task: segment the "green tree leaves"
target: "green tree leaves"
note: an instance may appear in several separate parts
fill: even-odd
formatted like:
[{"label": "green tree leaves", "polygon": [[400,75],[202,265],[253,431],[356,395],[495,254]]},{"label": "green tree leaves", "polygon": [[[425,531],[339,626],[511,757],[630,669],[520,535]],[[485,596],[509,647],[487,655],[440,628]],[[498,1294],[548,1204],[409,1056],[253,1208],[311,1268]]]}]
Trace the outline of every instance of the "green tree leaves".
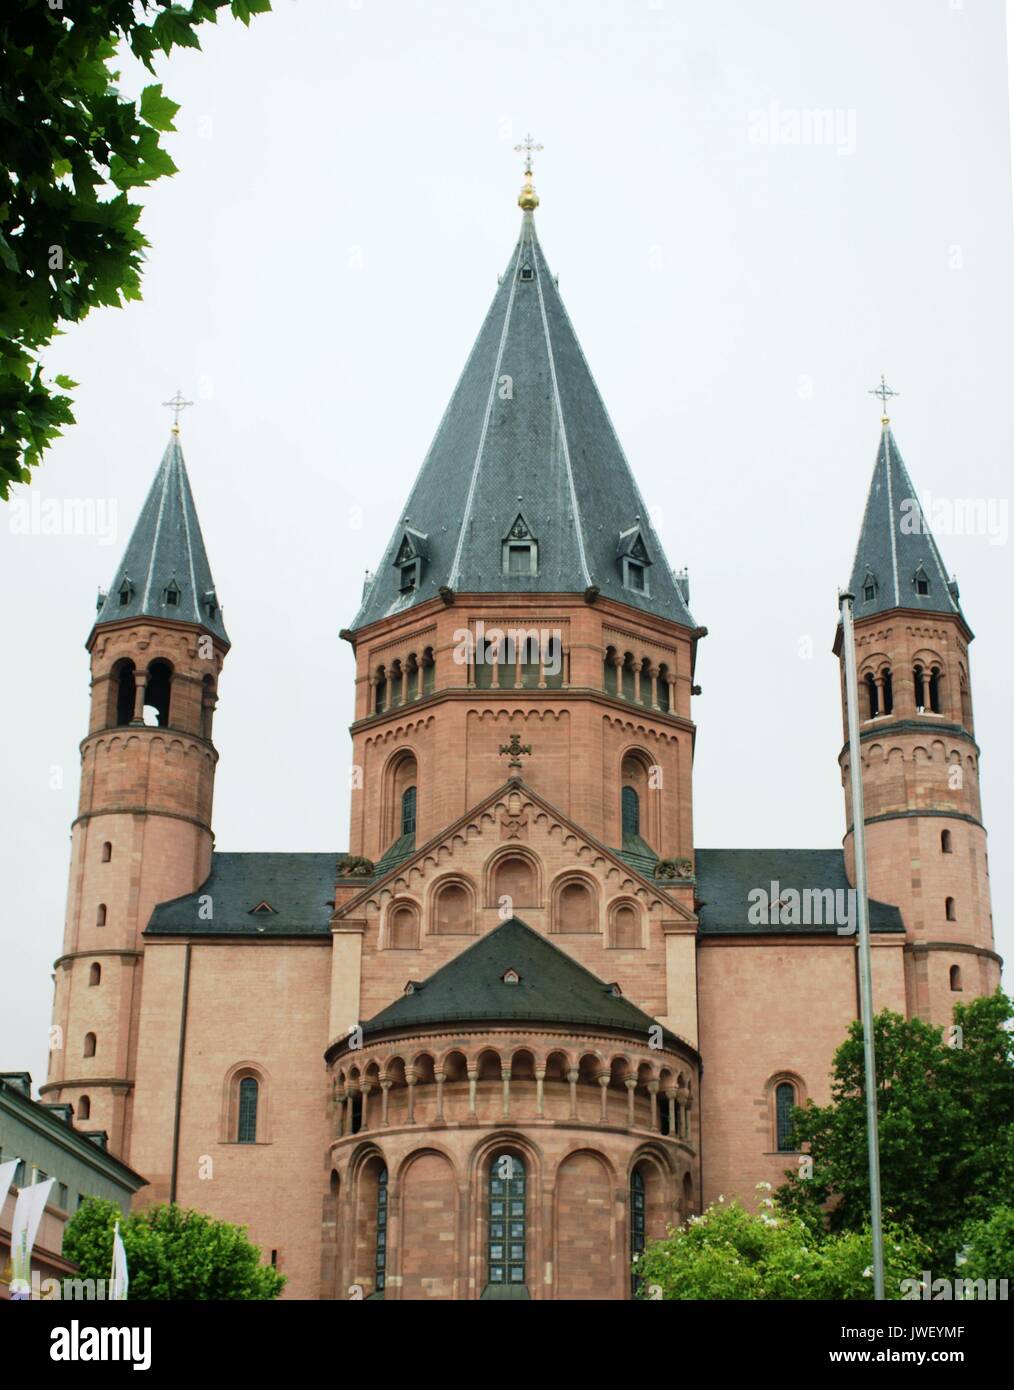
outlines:
[{"label": "green tree leaves", "polygon": [[178,1206],[151,1206],[124,1219],[117,1204],[99,1199],[87,1199],[66,1228],[62,1253],[79,1266],[82,1278],[109,1279],[115,1222],[119,1220],[128,1263],[131,1300],[261,1300],[277,1298],[287,1281],[272,1268],[260,1263],[260,1251],[247,1240],[245,1229]]},{"label": "green tree leaves", "polygon": [[96,306],[119,306],[141,295],[142,259],[147,243],[137,226],[141,208],[127,194],[178,171],[160,136],[173,131],[178,106],[156,82],[145,87],[137,103],[124,98],[117,89],[119,75],[112,65],[123,43],[152,72],[154,55],[179,47],[200,48],[197,28],[227,8],[247,26],[252,15],[270,10],[270,0],[195,0],[189,7],[166,0],[75,0],[75,5],[52,9],[47,0],[20,0],[0,17],[0,124],[5,155],[0,170],[0,498],[7,499],[12,481],[26,482],[45,449],[73,418],[70,386],[44,378],[38,354],[66,324],[80,321]]}]

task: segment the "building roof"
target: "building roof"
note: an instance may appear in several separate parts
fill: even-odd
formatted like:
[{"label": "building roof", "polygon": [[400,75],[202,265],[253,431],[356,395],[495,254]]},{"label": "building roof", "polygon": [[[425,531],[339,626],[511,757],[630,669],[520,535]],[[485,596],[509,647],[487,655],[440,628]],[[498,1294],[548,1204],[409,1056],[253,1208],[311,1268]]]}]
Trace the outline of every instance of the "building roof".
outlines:
[{"label": "building roof", "polygon": [[194,892],[155,906],[145,934],[149,936],[197,935],[254,936],[330,935],[329,924],[335,892],[337,853],[213,853],[210,876]]},{"label": "building roof", "polygon": [[139,617],[150,617],[196,624],[229,644],[178,436],[173,432],[110,589],[100,601],[95,625]]},{"label": "building roof", "polygon": [[[404,994],[363,1025],[365,1036],[425,1024],[490,1021],[578,1025],[643,1035],[656,1021],[519,918],[513,917],[476,941],[423,982],[412,982],[412,992]],[[505,983],[504,976],[510,970],[520,976],[516,983]],[[669,1046],[678,1042],[672,1034],[665,1033]]]},{"label": "building roof", "polygon": [[[849,890],[842,849],[696,849],[695,857],[699,928],[701,936],[728,934],[768,935],[773,934],[836,935],[836,922],[801,925],[772,921],[757,924],[750,921],[751,894],[761,888],[771,899],[773,883],[776,902],[789,890]],[[870,930],[880,932],[904,932],[903,920],[898,907],[870,899]],[[779,918],[788,915],[784,908],[779,911]]]},{"label": "building roof", "polygon": [[[441,588],[480,593],[584,592],[592,585],[611,598],[694,628],[684,593],[672,573],[539,244],[531,211],[524,213],[518,242],[395,530],[351,628],[355,630],[435,597]],[[538,548],[536,575],[505,574],[504,543],[514,529]],[[631,556],[642,561],[648,580],[643,594],[623,586],[623,566]],[[400,563],[421,562],[418,587],[403,592]],[[617,300],[622,299],[622,276],[606,276]]]},{"label": "building roof", "polygon": [[[0,1109],[22,1128],[27,1139],[29,1134],[71,1155],[83,1165],[128,1193],[134,1193],[147,1184],[147,1179],[107,1150],[105,1132],[74,1127],[72,1120],[72,1107],[68,1105],[55,1105],[33,1099],[31,1095],[32,1078],[28,1072],[2,1072],[0,1076]],[[25,1151],[25,1142],[16,1139],[8,1132],[5,1145],[9,1158],[16,1144],[21,1157],[29,1158]],[[0,1191],[0,1208],[9,1194]]]},{"label": "building roof", "polygon": [[[883,425],[850,581],[856,620],[900,607],[956,615],[962,618],[956,583],[950,579],[889,424]],[[928,581],[928,593],[918,593],[917,577],[921,575]],[[866,599],[865,592],[872,578],[873,599]]]}]

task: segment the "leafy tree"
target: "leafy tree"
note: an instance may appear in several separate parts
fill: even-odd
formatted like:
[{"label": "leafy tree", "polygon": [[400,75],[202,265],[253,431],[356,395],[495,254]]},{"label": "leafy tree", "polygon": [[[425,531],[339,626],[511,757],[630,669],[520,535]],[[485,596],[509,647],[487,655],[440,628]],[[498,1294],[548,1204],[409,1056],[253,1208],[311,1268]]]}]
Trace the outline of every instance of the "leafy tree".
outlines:
[{"label": "leafy tree", "polygon": [[148,244],[137,225],[141,209],[129,193],[177,170],[161,142],[179,108],[156,83],[145,87],[137,103],[126,99],[115,88],[119,75],[111,66],[122,43],[152,72],[154,55],[180,47],[200,47],[196,29],[226,7],[247,26],[252,15],[270,10],[270,0],[193,0],[189,7],[169,0],[73,0],[21,0],[4,8],[0,24],[0,293],[0,498],[7,499],[11,482],[27,482],[43,451],[73,418],[69,392],[76,384],[64,375],[46,381],[37,355],[67,323],[81,321],[93,307],[139,299],[143,250]]},{"label": "leafy tree", "polygon": [[987,1218],[968,1222],[962,1232],[963,1245],[958,1257],[958,1275],[964,1279],[981,1280],[1007,1280],[1009,1286],[1014,1286],[1014,1205],[999,1205]]},{"label": "leafy tree", "polygon": [[[1014,1014],[1011,1001],[1000,992],[955,1008],[956,1044],[951,1046],[942,1029],[885,1011],[873,1020],[877,1066],[881,1180],[884,1218],[917,1232],[929,1243],[937,1268],[950,1270],[962,1240],[962,1226],[971,1219],[987,1221],[998,1203],[1014,1204],[1014,1038],[1008,1026]],[[832,1074],[832,1100],[828,1106],[809,1105],[793,1112],[793,1143],[807,1146],[813,1159],[812,1180],[791,1172],[778,1194],[780,1204],[816,1230],[826,1217],[830,1230],[859,1232],[869,1223],[869,1206],[862,1029],[857,1021],[836,1054]]]},{"label": "leafy tree", "polygon": [[[640,1281],[639,1298],[659,1297],[654,1288],[660,1288],[662,1300],[863,1300],[872,1298],[872,1243],[869,1231],[814,1235],[807,1223],[795,1215],[780,1211],[770,1197],[763,1199],[758,1214],[751,1213],[735,1201],[726,1204],[722,1199],[661,1241],[651,1242],[635,1266]],[[901,1280],[917,1276],[925,1266],[926,1246],[915,1237],[891,1226],[887,1231],[885,1258],[888,1297],[902,1298]]]},{"label": "leafy tree", "polygon": [[82,1278],[109,1279],[115,1222],[119,1220],[128,1263],[130,1300],[266,1300],[278,1297],[286,1281],[276,1270],[260,1263],[260,1251],[246,1238],[246,1229],[175,1205],[153,1205],[124,1218],[117,1204],[93,1197],[82,1204],[66,1228],[63,1246],[64,1256],[79,1266]]}]

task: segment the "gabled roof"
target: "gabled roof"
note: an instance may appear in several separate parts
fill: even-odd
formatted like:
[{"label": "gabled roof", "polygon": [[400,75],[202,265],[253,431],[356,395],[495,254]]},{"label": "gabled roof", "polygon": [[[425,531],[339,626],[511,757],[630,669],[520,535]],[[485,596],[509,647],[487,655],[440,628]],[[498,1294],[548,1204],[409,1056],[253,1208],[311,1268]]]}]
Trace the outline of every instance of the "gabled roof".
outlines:
[{"label": "gabled roof", "polygon": [[[749,919],[752,893],[761,888],[770,896],[772,882],[779,885],[779,897],[787,890],[849,890],[842,849],[696,849],[694,854],[700,935],[734,934],[755,935],[837,935],[836,924],[798,925],[752,924]],[[870,931],[883,932],[904,932],[904,926],[899,908],[870,899]]]},{"label": "gabled roof", "polygon": [[[330,936],[329,924],[335,891],[337,853],[214,853],[209,877],[194,892],[155,906],[144,934],[151,936]],[[258,910],[266,902],[271,910]]]},{"label": "gabled roof", "polygon": [[[97,613],[95,625],[139,617],[151,617],[197,624],[227,643],[228,641],[178,435],[173,433],[108,592]],[[178,590],[176,604],[167,602],[167,591]],[[127,602],[121,602],[121,593],[127,596]]]},{"label": "gabled roof", "polygon": [[[850,589],[854,596],[854,613],[857,620],[896,608],[907,608],[963,616],[958,600],[956,583],[952,585],[914,487],[888,424],[884,423],[852,570]],[[921,569],[929,583],[929,593],[919,594],[915,578]],[[874,581],[874,597],[867,600],[865,590],[870,579]]]},{"label": "gabled roof", "polygon": [[[434,1023],[495,1021],[581,1025],[644,1035],[656,1021],[540,934],[515,916],[495,928],[363,1025],[364,1035]],[[517,983],[505,983],[504,975],[513,970],[521,977]],[[673,1034],[664,1034],[670,1046],[677,1041]]]},{"label": "gabled roof", "polygon": [[[480,593],[582,592],[595,585],[603,595],[692,628],[696,626],[669,566],[539,244],[531,211],[525,213],[515,249],[380,565],[366,591],[353,631],[436,596],[441,588]],[[624,588],[616,543],[620,529],[638,528],[654,564],[650,595]],[[519,512],[538,543],[537,574],[505,574],[501,544]],[[429,555],[416,590],[402,593],[395,558],[407,526],[426,535]],[[607,262],[602,273],[605,292],[622,305],[622,279]]]}]

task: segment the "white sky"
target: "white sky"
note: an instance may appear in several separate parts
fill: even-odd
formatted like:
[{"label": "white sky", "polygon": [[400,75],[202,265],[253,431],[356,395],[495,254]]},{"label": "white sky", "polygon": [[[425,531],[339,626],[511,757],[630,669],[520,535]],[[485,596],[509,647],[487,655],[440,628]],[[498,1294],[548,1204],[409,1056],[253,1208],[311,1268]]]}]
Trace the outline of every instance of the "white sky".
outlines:
[{"label": "white sky", "polygon": [[[700,649],[695,814],[699,846],[838,846],[843,832],[837,663],[831,654],[838,585],[847,582],[878,437],[879,403],[867,394],[883,370],[901,394],[890,414],[916,488],[938,497],[1008,498],[1011,450],[1012,214],[1004,21],[1002,0],[710,0],[530,0],[508,5],[487,0],[281,0],[247,30],[227,19],[203,35],[204,53],[176,52],[158,73],[182,108],[169,146],[181,173],[143,193],[150,252],[142,304],[98,312],[57,342],[46,362],[77,380],[77,426],[51,451],[29,491],[42,499],[116,501],[119,527],[112,545],[93,536],[13,535],[0,519],[0,577],[5,607],[0,877],[4,890],[0,1069],[29,1069],[43,1081],[53,962],[61,948],[69,843],[88,708],[87,639],[97,584],[108,585],[168,436],[163,402],[178,386],[198,404],[184,416],[183,446],[233,647],[221,683],[215,825],[220,850],[338,850],[346,846],[352,661],[337,632],[357,610],[363,570],[376,565],[517,237],[520,163],[512,148],[529,127],[546,148],[536,163],[540,238],[674,567],[690,566],[694,616],[711,630]],[[1012,950],[1014,741],[1010,733],[1011,548],[982,536],[938,537],[975,632],[972,669],[999,951]],[[835,144],[763,143],[760,117],[819,108],[839,112]],[[134,93],[147,80],[125,62],[123,88]]]}]

